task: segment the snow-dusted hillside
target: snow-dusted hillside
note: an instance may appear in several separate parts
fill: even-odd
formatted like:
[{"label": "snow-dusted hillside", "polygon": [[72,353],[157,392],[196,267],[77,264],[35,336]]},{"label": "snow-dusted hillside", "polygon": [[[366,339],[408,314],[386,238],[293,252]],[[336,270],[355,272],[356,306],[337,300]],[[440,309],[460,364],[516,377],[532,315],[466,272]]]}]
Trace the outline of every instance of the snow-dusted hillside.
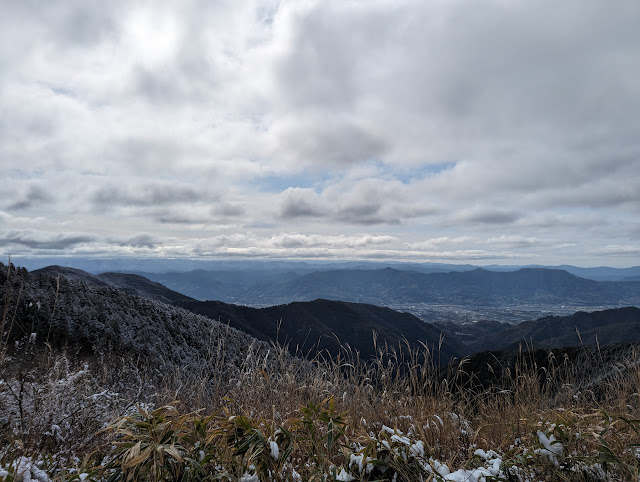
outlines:
[{"label": "snow-dusted hillside", "polygon": [[[44,274],[30,274],[25,269],[11,269],[9,288],[6,283],[0,283],[0,312],[7,299],[14,325],[11,336],[15,339],[28,336],[42,343],[46,342],[55,347],[66,347],[81,354],[100,354],[140,358],[155,367],[164,371],[176,368],[187,369],[200,367],[212,358],[212,352],[223,346],[224,366],[229,368],[237,365],[246,357],[249,350],[260,352],[268,348],[267,344],[219,322],[176,307],[131,294],[117,288]],[[3,274],[8,271],[5,265],[0,265]]]}]

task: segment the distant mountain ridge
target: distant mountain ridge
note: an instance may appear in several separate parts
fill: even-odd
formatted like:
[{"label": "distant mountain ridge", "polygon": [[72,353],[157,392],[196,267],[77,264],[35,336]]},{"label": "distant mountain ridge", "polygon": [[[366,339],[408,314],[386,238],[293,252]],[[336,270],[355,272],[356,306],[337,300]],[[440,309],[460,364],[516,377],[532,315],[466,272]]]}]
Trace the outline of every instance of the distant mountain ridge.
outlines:
[{"label": "distant mountain ridge", "polygon": [[599,282],[577,277],[565,271],[540,268],[524,268],[517,271],[497,272],[478,268],[470,271],[443,273],[423,273],[386,268],[381,270],[343,270],[319,271],[281,282],[258,286],[248,291],[238,301],[247,303],[258,300],[268,300],[273,303],[282,303],[290,301],[303,301],[320,298],[369,303],[380,305],[407,303],[425,303],[488,304],[529,302],[553,304],[569,303],[588,305],[610,304],[622,306],[640,304],[640,282]]},{"label": "distant mountain ridge", "polygon": [[302,270],[297,271],[265,270],[221,271],[207,271],[199,269],[186,272],[154,273],[138,273],[147,278],[162,284],[175,291],[186,294],[191,297],[200,300],[216,300],[234,303],[238,303],[243,294],[251,287],[280,282],[296,278],[309,272]]},{"label": "distant mountain ridge", "polygon": [[[562,269],[577,276],[598,281],[622,281],[640,278],[640,266],[617,268],[604,266],[594,267],[579,267],[571,265],[494,265],[481,266],[466,264],[422,262],[356,261],[310,261],[288,260],[201,260],[193,259],[131,258],[86,258],[79,256],[38,257],[34,258],[17,256],[13,258],[13,262],[32,271],[50,265],[61,265],[83,270],[92,273],[117,272],[136,273],[157,281],[153,275],[160,274],[169,275],[194,271],[221,272],[232,272],[241,274],[245,272],[259,272],[280,273],[291,272],[303,274],[319,271],[352,269],[373,270],[389,267],[402,271],[415,271],[423,273],[462,271],[468,271],[481,267],[487,270],[500,272],[515,271],[524,268]],[[171,288],[171,284],[163,283]]]}]

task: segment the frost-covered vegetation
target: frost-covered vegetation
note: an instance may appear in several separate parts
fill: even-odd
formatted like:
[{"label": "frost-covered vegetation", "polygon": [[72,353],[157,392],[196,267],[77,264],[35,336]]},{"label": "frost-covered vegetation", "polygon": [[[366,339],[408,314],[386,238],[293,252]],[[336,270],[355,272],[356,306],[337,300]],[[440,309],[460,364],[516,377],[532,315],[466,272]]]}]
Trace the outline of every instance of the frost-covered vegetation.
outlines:
[{"label": "frost-covered vegetation", "polygon": [[613,365],[594,354],[590,363],[601,366],[599,380],[583,378],[584,367],[565,360],[551,360],[541,372],[529,353],[520,353],[514,369],[505,369],[490,387],[476,383],[464,359],[457,366],[441,372],[422,354],[379,344],[376,359],[364,361],[346,347],[338,358],[303,361],[291,356],[285,347],[264,344],[212,320],[111,289],[42,276],[4,267],[8,279],[2,289],[0,364],[0,480],[227,480],[231,481],[350,480],[410,481],[421,480],[639,480],[640,461],[634,444],[640,442],[640,371],[631,351]]}]

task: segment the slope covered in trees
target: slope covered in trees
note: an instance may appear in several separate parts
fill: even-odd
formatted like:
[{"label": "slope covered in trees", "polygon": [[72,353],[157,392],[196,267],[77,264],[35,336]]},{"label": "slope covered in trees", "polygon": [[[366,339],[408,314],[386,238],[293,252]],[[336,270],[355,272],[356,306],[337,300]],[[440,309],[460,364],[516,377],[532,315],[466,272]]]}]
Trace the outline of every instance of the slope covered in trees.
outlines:
[{"label": "slope covered in trees", "polygon": [[[108,285],[70,279],[64,276],[54,277],[44,273],[29,274],[25,269],[10,269],[9,283],[0,283],[0,311],[8,310],[12,326],[11,337],[16,340],[28,336],[40,342],[89,356],[95,353],[133,358],[139,357],[160,370],[197,368],[207,361],[212,348],[224,344],[226,361],[230,367],[245,357],[251,346],[266,348],[266,344],[245,333],[190,311],[126,292]],[[6,266],[0,265],[3,274],[7,271]]]},{"label": "slope covered in trees", "polygon": [[568,346],[625,343],[640,342],[640,308],[634,307],[621,308],[591,312],[578,312],[570,316],[550,316],[531,321],[521,323],[480,339],[470,345],[471,351],[476,352],[488,350],[516,350],[520,344],[529,344],[539,348],[555,348]]},{"label": "slope covered in trees", "polygon": [[397,347],[417,349],[424,344],[445,364],[453,357],[464,355],[467,351],[466,346],[449,336],[442,336],[442,330],[410,314],[372,305],[324,300],[315,300],[308,302],[299,302],[258,309],[228,304],[214,301],[202,302],[195,301],[180,303],[182,307],[221,321],[263,340],[276,340],[289,345],[290,351],[313,354],[318,350],[326,350],[333,355],[339,354],[341,344],[346,345],[359,352],[365,361],[375,354],[374,332],[379,345],[387,344]]}]

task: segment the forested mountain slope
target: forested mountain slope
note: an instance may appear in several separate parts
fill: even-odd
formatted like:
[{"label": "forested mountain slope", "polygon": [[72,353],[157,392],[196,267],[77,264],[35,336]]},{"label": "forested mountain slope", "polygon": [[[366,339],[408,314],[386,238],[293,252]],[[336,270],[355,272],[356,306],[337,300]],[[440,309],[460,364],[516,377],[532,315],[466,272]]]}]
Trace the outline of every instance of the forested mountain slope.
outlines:
[{"label": "forested mountain slope", "polygon": [[278,340],[289,345],[290,351],[310,352],[314,353],[317,349],[326,350],[335,355],[340,351],[340,344],[345,344],[358,351],[365,360],[375,354],[374,331],[377,336],[377,343],[406,347],[406,342],[414,349],[421,347],[422,342],[446,364],[452,357],[464,355],[469,349],[449,335],[441,338],[442,330],[407,313],[402,313],[386,308],[363,304],[324,300],[315,300],[308,302],[298,302],[259,309],[227,304],[214,301],[203,302],[193,301],[178,304],[193,311],[221,321],[263,340]]},{"label": "forested mountain slope", "polygon": [[[29,274],[25,269],[11,267],[9,281],[0,283],[0,313],[7,308],[12,326],[12,339],[30,337],[38,342],[88,355],[97,353],[116,356],[139,357],[155,367],[162,370],[186,369],[202,366],[209,358],[212,348],[223,344],[225,360],[230,367],[246,357],[248,349],[266,349],[266,345],[247,334],[221,323],[181,308],[131,294],[121,289],[92,282],[88,283],[64,277],[54,277],[44,273]],[[7,267],[0,263],[0,272],[7,275]]]},{"label": "forested mountain slope", "polygon": [[94,275],[78,269],[63,267],[54,265],[33,271],[32,274],[46,274],[52,276],[61,276],[68,279],[72,279],[100,286],[110,286],[122,289],[127,292],[165,303],[173,303],[179,301],[186,301],[194,299],[190,297],[169,289],[160,283],[154,282],[140,275],[123,273],[114,273],[110,272]]},{"label": "forested mountain slope", "polygon": [[[215,321],[216,326],[228,325],[263,341],[277,341],[288,345],[292,352],[312,356],[319,351],[326,350],[334,356],[339,353],[341,344],[348,345],[366,359],[375,354],[374,333],[380,346],[386,344],[398,347],[417,349],[426,344],[444,365],[453,357],[465,355],[468,351],[467,347],[448,334],[443,336],[442,330],[409,314],[371,305],[322,300],[257,309],[214,301],[199,302],[174,292],[161,285],[136,275],[110,273],[94,275],[70,268],[50,267],[30,274],[25,272],[25,277],[54,286],[57,280],[48,274],[59,274],[63,306],[71,305],[75,290],[79,298],[91,298],[86,302],[80,302],[74,320],[68,319],[66,323],[74,324],[73,329],[63,329],[60,338],[73,337],[88,338],[88,345],[99,343],[128,344],[146,340],[149,332],[152,338],[172,340],[165,331],[171,329],[171,323],[162,322],[158,330],[156,321],[146,320],[151,301],[170,299],[175,305]],[[180,343],[201,345],[208,335],[200,320],[193,329],[201,335],[188,336],[176,335]],[[164,311],[178,310],[156,302]],[[142,310],[139,320],[134,323],[136,309]],[[122,291],[121,287],[140,295],[140,297]],[[54,327],[51,337],[56,336],[59,328]],[[119,343],[116,338],[122,335],[124,339]],[[101,323],[93,327],[96,319]],[[163,316],[155,314],[161,321]]]},{"label": "forested mountain slope", "polygon": [[570,316],[550,316],[514,325],[496,334],[487,336],[470,345],[471,350],[475,352],[490,350],[504,350],[517,349],[520,344],[529,344],[539,348],[550,348],[581,345],[594,345],[598,343],[602,345],[620,343],[640,342],[640,309],[636,307],[621,308],[591,312],[578,312]]}]

